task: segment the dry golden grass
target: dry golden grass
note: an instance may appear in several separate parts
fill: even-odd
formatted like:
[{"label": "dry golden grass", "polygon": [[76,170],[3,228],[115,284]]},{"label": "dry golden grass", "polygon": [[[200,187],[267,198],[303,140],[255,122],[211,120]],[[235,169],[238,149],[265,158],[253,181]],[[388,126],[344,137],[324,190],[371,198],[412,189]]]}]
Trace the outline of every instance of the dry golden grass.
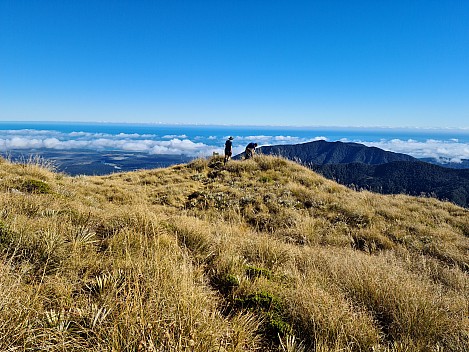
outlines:
[{"label": "dry golden grass", "polygon": [[0,350],[102,351],[469,351],[469,210],[428,198],[380,195],[353,191],[326,179],[297,164],[276,157],[258,156],[248,161],[231,161],[224,167],[221,158],[198,159],[188,164],[162,169],[115,174],[102,177],[90,176],[70,177],[56,173],[45,163],[36,160],[16,165],[4,160],[0,165]]}]

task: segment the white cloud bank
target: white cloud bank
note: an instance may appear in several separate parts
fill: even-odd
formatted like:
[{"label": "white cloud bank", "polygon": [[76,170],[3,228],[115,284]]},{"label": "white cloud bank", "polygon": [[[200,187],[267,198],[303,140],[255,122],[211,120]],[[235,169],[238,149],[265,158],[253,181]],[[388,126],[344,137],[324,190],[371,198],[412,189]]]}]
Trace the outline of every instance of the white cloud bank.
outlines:
[{"label": "white cloud bank", "polygon": [[385,150],[412,155],[417,158],[434,158],[440,160],[446,160],[451,162],[460,163],[464,159],[469,159],[469,144],[464,143],[454,140],[449,140],[445,141],[441,140],[429,139],[425,141],[392,139],[390,140],[383,140],[376,142],[365,142],[367,141],[359,142],[369,146],[374,146]]},{"label": "white cloud bank", "polygon": [[[146,152],[150,154],[164,154],[196,156],[211,155],[215,147],[202,143],[196,143],[186,138],[174,138],[166,140],[149,139],[150,135],[126,134],[120,134],[114,135],[97,133],[97,134],[77,132],[66,134],[53,131],[49,131],[23,130],[17,131],[0,131],[0,151],[6,152],[10,150],[26,150],[43,149],[66,150],[80,149],[97,150],[118,150],[136,152]],[[167,139],[167,136],[162,137]]]},{"label": "white cloud bank", "polygon": [[[115,134],[80,132],[64,133],[56,131],[34,130],[14,130],[0,131],[0,151],[46,149],[63,150],[84,149],[101,151],[106,150],[116,150],[134,152],[142,152],[155,155],[161,154],[184,155],[196,157],[212,155],[212,152],[223,153],[224,142],[228,136],[217,137],[212,135],[202,136],[197,136],[191,139],[186,135],[165,135],[161,137],[150,134]],[[356,142],[390,151],[408,154],[418,158],[432,158],[459,163],[463,159],[469,159],[469,144],[459,139],[452,138],[447,140],[429,139],[424,141],[395,139],[382,139],[377,141],[355,140],[342,139],[346,142]],[[235,154],[243,152],[247,143],[256,142],[260,145],[295,144],[318,140],[329,140],[324,136],[309,138],[287,135],[247,135],[234,137],[233,151]]]}]

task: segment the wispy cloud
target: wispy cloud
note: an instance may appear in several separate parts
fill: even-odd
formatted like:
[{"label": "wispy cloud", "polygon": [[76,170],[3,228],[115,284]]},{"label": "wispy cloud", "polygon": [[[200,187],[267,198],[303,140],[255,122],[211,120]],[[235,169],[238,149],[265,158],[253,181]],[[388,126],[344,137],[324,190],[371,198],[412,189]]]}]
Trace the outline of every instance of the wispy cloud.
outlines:
[{"label": "wispy cloud", "polygon": [[187,139],[188,137],[187,135],[183,134],[181,135],[165,135],[161,138],[166,139],[172,139],[176,138],[181,139]]},{"label": "wispy cloud", "polygon": [[320,136],[312,138],[304,138],[295,136],[275,135],[249,135],[247,136],[236,136],[234,141],[251,142],[256,142],[260,145],[285,144],[294,144],[303,143],[311,141],[323,139],[326,140],[328,138]]}]

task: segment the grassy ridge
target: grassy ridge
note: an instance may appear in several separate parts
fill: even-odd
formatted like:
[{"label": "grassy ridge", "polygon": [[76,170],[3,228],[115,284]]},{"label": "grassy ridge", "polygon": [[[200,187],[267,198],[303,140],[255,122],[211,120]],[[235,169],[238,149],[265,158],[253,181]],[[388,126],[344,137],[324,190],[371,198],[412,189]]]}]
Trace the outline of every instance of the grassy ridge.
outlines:
[{"label": "grassy ridge", "polygon": [[352,191],[289,161],[269,156],[259,156],[251,160],[230,162],[224,167],[220,158],[202,159],[169,168],[95,177],[66,177],[34,163],[19,165],[4,161],[0,166],[1,217],[0,226],[0,350],[177,351],[469,351],[469,210],[428,198],[388,196]]}]

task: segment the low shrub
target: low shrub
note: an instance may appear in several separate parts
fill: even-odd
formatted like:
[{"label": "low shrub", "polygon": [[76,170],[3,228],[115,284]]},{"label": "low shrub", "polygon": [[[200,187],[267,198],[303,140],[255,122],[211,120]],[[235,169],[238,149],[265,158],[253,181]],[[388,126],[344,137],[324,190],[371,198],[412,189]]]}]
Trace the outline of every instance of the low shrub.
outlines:
[{"label": "low shrub", "polygon": [[239,286],[240,282],[239,278],[235,275],[231,273],[220,273],[217,275],[213,275],[210,280],[210,282],[212,286],[223,294],[226,295],[233,291],[233,289],[237,288]]},{"label": "low shrub", "polygon": [[252,266],[247,266],[245,271],[246,275],[247,276],[251,279],[262,277],[269,279],[272,278],[272,272],[269,270],[264,268]]},{"label": "low shrub", "polygon": [[279,297],[267,291],[261,291],[244,296],[235,298],[234,305],[237,309],[248,309],[261,315],[264,322],[263,326],[261,330],[267,339],[271,340],[277,340],[279,336],[282,337],[288,335],[292,335],[293,331],[291,324],[287,321],[283,303]]},{"label": "low shrub", "polygon": [[22,182],[19,187],[21,191],[29,193],[38,194],[48,194],[52,193],[50,185],[45,182],[40,180],[31,179],[27,179],[23,181]]}]

